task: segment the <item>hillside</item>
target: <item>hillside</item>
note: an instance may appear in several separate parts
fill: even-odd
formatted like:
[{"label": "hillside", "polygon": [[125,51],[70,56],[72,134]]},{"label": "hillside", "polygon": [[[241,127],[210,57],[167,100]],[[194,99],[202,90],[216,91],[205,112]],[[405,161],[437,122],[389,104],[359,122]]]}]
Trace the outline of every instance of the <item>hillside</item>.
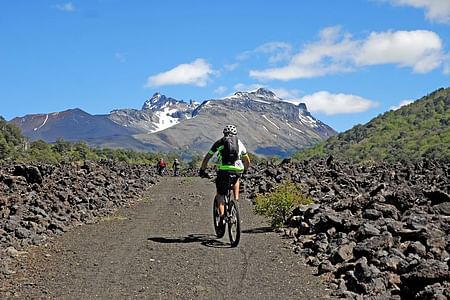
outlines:
[{"label": "hillside", "polygon": [[244,140],[249,151],[263,156],[278,155],[283,157],[288,156],[305,147],[313,145],[335,134],[333,129],[312,116],[303,103],[296,105],[283,101],[272,92],[263,88],[250,92],[238,92],[228,98],[205,101],[192,112],[192,117],[184,120],[174,126],[161,131],[150,134],[146,132],[133,136],[143,142],[154,145],[163,151],[169,151],[173,149],[197,152],[206,152],[214,141],[221,137],[223,127],[227,124],[234,124],[238,127],[239,136]]},{"label": "hillside", "polygon": [[85,141],[91,146],[115,148],[124,148],[142,151],[187,153],[204,153],[222,134],[223,127],[228,124],[236,124],[240,136],[245,142],[247,148],[250,152],[266,156],[278,155],[284,157],[317,143],[337,133],[332,128],[312,116],[303,102],[297,105],[284,101],[268,90],[262,88],[249,92],[237,92],[232,96],[221,99],[212,99],[204,101],[200,104],[193,101],[189,103],[156,93],[144,103],[141,109],[116,109],[106,115],[91,115],[79,109],[74,109],[47,114],[37,114],[14,118],[11,122],[20,127],[24,135],[33,141],[39,139],[52,143],[59,139],[70,141]]},{"label": "hillside", "polygon": [[20,149],[24,139],[21,133],[19,128],[13,124],[8,124],[4,118],[0,116],[0,160],[4,159],[18,151]]},{"label": "hillside", "polygon": [[450,88],[442,88],[414,102],[395,111],[391,110],[373,119],[365,125],[358,125],[347,131],[339,134],[305,151],[296,154],[294,158],[303,159],[315,157],[324,157],[330,155],[353,162],[376,161],[398,161],[407,162],[416,161],[424,158],[450,161]]}]

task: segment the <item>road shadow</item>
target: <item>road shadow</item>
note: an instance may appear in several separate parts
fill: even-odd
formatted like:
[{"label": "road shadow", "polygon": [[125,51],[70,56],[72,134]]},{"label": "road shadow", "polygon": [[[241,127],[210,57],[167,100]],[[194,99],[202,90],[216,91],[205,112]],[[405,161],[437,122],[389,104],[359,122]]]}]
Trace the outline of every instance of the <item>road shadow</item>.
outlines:
[{"label": "road shadow", "polygon": [[263,227],[254,228],[252,229],[242,230],[242,233],[247,234],[258,234],[262,233],[273,232],[273,229],[269,226],[265,226]]},{"label": "road shadow", "polygon": [[147,240],[159,243],[169,244],[174,243],[198,243],[206,247],[219,248],[223,248],[232,247],[228,244],[226,244],[216,239],[216,237],[212,235],[200,234],[190,234],[184,237],[149,237]]}]

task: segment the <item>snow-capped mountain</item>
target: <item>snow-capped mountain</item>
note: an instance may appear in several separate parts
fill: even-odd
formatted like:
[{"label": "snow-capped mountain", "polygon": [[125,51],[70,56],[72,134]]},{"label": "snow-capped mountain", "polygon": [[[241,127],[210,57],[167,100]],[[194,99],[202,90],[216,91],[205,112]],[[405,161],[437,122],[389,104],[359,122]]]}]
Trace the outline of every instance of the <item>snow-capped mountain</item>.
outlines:
[{"label": "snow-capped mountain", "polygon": [[110,120],[118,124],[128,128],[132,128],[149,133],[153,133],[164,130],[177,124],[186,119],[191,118],[193,110],[199,105],[192,101],[188,104],[185,102],[168,97],[159,93],[155,93],[152,97],[144,102],[141,110],[131,109],[120,109],[112,111],[109,116]]},{"label": "snow-capped mountain", "polygon": [[20,118],[16,118],[12,121],[22,128],[23,132],[32,139],[40,138],[53,143],[57,138],[85,140],[89,143],[100,146],[131,148],[142,150],[161,151],[175,151],[206,152],[214,141],[221,137],[223,127],[228,124],[235,124],[238,129],[238,135],[245,143],[248,151],[261,155],[278,155],[285,156],[336,134],[334,130],[311,115],[305,104],[294,105],[279,98],[271,91],[262,88],[251,92],[238,92],[228,97],[204,101],[200,104],[193,101],[188,103],[156,93],[142,105],[142,109],[117,109],[107,115],[93,116],[77,109],[76,117],[63,112],[57,118],[52,115],[31,115]]},{"label": "snow-capped mountain", "polygon": [[171,149],[198,151],[206,151],[216,139],[220,138],[223,127],[227,124],[235,124],[238,129],[239,135],[246,143],[249,151],[263,155],[271,155],[276,154],[284,156],[336,134],[332,128],[313,117],[307,109],[305,104],[294,105],[280,99],[271,91],[262,88],[251,92],[238,92],[231,96],[225,98],[207,100],[193,110],[191,119],[187,118],[178,125],[152,135],[144,134],[135,135],[136,138],[146,143],[154,144],[167,151]]}]

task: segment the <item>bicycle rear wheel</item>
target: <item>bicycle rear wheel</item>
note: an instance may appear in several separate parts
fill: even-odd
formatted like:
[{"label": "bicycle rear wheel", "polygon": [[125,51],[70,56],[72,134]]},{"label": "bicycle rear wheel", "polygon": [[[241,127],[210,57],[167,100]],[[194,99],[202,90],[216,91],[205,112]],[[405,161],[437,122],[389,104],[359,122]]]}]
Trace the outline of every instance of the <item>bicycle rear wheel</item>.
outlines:
[{"label": "bicycle rear wheel", "polygon": [[240,228],[240,221],[239,208],[237,204],[234,200],[231,200],[229,204],[230,205],[229,210],[228,226],[228,230],[231,247],[235,247],[239,244],[241,231]]},{"label": "bicycle rear wheel", "polygon": [[225,232],[225,224],[220,222],[220,217],[219,212],[216,206],[216,199],[214,199],[213,204],[212,211],[213,209],[213,222],[215,231],[217,238],[221,238],[224,236]]}]

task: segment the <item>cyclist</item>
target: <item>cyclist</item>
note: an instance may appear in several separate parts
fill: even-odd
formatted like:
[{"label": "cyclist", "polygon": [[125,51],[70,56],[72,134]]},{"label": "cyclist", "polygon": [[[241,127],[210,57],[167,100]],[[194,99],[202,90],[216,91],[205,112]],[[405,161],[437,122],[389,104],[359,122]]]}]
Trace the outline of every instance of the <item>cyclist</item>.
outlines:
[{"label": "cyclist", "polygon": [[162,157],[158,162],[157,165],[157,170],[160,176],[164,176],[163,175],[165,171],[166,165],[166,163]]},{"label": "cyclist", "polygon": [[173,170],[173,176],[178,176],[179,170],[179,162],[177,158],[175,158],[175,159],[172,166]]},{"label": "cyclist", "polygon": [[[224,198],[228,190],[229,175],[233,174],[237,174],[234,180],[236,182],[232,182],[234,199],[237,201],[239,200],[239,191],[240,185],[239,178],[241,173],[242,173],[250,167],[250,160],[244,145],[237,137],[237,130],[235,125],[227,125],[223,130],[224,136],[213,144],[211,148],[204,158],[199,173],[202,177],[207,176],[205,169],[206,170],[208,162],[215,153],[218,152],[218,169],[216,181],[216,196],[221,223],[223,222],[224,210]],[[233,162],[224,157],[227,148],[230,148],[226,144],[228,139],[235,136],[237,141],[237,159]]]}]

